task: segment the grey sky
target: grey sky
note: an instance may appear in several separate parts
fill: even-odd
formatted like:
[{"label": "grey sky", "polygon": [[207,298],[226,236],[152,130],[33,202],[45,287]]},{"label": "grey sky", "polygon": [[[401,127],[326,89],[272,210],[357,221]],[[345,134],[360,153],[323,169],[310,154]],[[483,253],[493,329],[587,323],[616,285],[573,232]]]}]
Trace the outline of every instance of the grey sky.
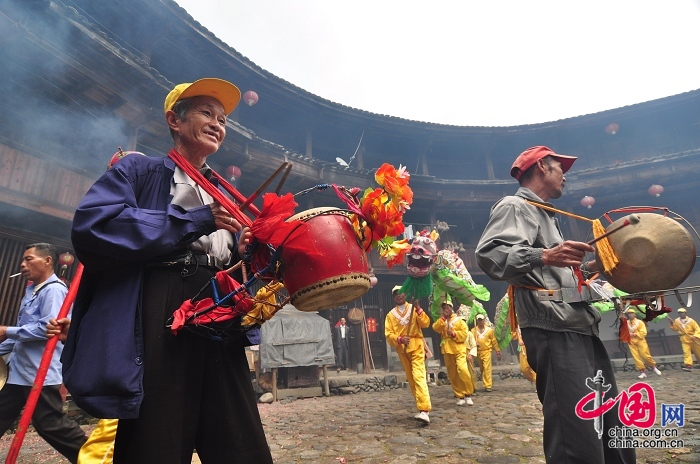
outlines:
[{"label": "grey sky", "polygon": [[700,61],[697,48],[700,43],[700,0],[564,0],[449,1],[315,0],[175,0],[220,39],[263,68],[305,90],[329,100],[363,110],[415,120],[460,125],[485,126],[506,126],[551,121],[633,104],[700,88]]}]

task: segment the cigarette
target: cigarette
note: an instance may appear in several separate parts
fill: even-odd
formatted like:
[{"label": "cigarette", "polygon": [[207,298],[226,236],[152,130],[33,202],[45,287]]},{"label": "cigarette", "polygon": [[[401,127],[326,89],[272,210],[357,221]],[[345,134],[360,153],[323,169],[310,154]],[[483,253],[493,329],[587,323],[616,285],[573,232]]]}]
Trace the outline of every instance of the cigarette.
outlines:
[{"label": "cigarette", "polygon": [[9,276],[9,278],[13,278],[18,276],[21,275],[21,272],[14,274]]}]

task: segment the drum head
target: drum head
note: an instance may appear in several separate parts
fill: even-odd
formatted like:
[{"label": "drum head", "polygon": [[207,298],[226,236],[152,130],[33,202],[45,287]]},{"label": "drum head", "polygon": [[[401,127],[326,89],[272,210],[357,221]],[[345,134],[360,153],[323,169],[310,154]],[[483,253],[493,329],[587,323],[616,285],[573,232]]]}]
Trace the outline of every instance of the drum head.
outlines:
[{"label": "drum head", "polygon": [[[675,220],[659,214],[649,213],[639,213],[640,222],[626,226],[607,237],[619,261],[617,267],[609,274],[601,272],[601,276],[617,288],[628,293],[634,293],[675,288],[683,282],[693,270],[696,258],[696,248],[691,235],[684,227]],[[622,224],[626,218],[621,218],[607,227],[608,231]],[[599,269],[603,270],[603,266],[596,251],[596,259]]]}]

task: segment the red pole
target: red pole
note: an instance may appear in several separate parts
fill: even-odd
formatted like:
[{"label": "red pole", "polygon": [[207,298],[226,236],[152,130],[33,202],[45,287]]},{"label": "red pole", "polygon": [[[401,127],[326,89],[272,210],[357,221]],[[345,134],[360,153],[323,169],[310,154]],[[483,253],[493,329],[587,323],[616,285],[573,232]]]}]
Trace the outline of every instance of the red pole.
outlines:
[{"label": "red pole", "polygon": [[[54,336],[47,341],[37,373],[36,377],[28,398],[16,432],[5,460],[5,464],[15,464],[20,449],[41,392],[43,385],[59,336]],[[75,299],[83,271],[83,266],[79,262],[74,277],[56,320],[67,316],[71,307]]]}]

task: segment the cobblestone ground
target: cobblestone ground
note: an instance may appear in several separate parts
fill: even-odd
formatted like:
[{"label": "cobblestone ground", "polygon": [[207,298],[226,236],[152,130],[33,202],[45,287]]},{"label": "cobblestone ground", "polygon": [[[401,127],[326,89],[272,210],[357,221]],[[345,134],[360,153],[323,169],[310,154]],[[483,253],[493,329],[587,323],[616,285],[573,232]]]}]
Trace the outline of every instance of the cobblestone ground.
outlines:
[{"label": "cobblestone ground", "polygon": [[[543,463],[541,408],[532,385],[525,380],[513,378],[502,380],[495,376],[493,392],[476,391],[474,406],[457,406],[448,385],[430,387],[433,409],[430,426],[421,425],[411,417],[415,414],[413,401],[409,390],[404,388],[373,392],[307,399],[284,399],[273,404],[259,404],[260,411],[274,459],[277,464],[306,463],[336,464],[343,463]],[[679,438],[685,441],[682,449],[637,449],[638,463],[700,462],[700,369],[690,373],[670,369],[661,377],[652,374],[645,381],[653,387],[656,395],[657,415],[655,427],[661,428],[660,403],[685,403],[685,426],[679,429]],[[33,432],[27,435],[18,463],[67,463]],[[625,389],[639,381],[634,372],[618,373],[618,385]],[[0,459],[4,460],[13,435],[7,435],[0,440]],[[674,423],[666,428],[676,428]]]}]

